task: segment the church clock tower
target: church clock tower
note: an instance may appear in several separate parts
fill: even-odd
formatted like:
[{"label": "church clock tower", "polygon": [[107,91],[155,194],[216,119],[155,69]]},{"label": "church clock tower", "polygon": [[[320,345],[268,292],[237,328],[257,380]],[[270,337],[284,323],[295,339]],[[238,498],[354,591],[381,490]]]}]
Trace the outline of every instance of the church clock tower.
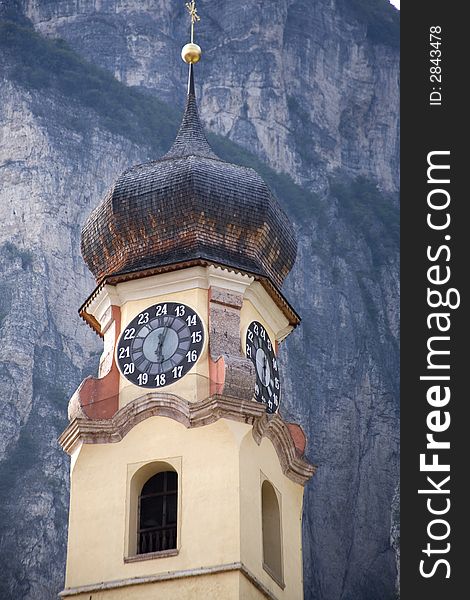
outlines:
[{"label": "church clock tower", "polygon": [[182,57],[189,65],[188,96],[182,124],[171,149],[161,159],[133,167],[122,174],[89,217],[82,231],[82,254],[98,285],[79,312],[104,341],[98,377],[84,380],[69,402],[69,424],[59,441],[72,460],[66,582],[60,597],[84,600],[133,599],[303,599],[301,527],[303,488],[315,470],[303,457],[306,442],[301,427],[282,420],[282,374],[278,362],[279,345],[300,320],[281,292],[281,285],[294,263],[297,248],[291,224],[263,180],[251,169],[224,162],[216,156],[206,140],[198,115],[194,86],[194,67],[202,53],[193,38],[197,13],[194,0],[187,4],[191,17],[191,42],[183,48]]}]

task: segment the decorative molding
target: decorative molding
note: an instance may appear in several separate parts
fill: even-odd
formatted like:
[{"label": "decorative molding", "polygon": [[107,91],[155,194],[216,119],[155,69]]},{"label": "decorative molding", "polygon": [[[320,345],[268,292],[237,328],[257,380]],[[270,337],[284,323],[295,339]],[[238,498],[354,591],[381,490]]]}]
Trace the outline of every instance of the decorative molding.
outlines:
[{"label": "decorative molding", "polygon": [[80,586],[66,589],[59,593],[60,598],[65,598],[87,593],[92,593],[118,589],[136,585],[141,585],[173,580],[231,572],[238,571],[244,575],[264,596],[270,600],[278,600],[276,596],[241,562],[231,563],[193,569],[170,571],[154,575],[131,578]]},{"label": "decorative molding", "polygon": [[259,446],[264,436],[272,442],[280,460],[282,471],[291,480],[304,486],[316,472],[316,467],[298,455],[297,449],[287,423],[277,414],[270,416],[264,414],[261,418],[257,419],[253,426],[252,432],[255,441]]},{"label": "decorative molding", "polygon": [[121,305],[129,301],[150,298],[166,294],[176,293],[191,289],[208,289],[209,285],[208,281],[207,268],[203,266],[193,266],[178,270],[159,274],[140,279],[136,279],[120,283],[115,286]]},{"label": "decorative molding", "polygon": [[98,289],[93,297],[90,301],[87,307],[87,313],[91,316],[100,324],[101,332],[103,332],[106,327],[107,323],[111,320],[110,317],[106,318],[106,314],[113,305],[120,306],[118,294],[116,293],[116,289],[112,286],[105,284]]},{"label": "decorative molding", "polygon": [[211,264],[207,267],[209,286],[228,290],[242,295],[254,280],[253,276]]},{"label": "decorative molding", "polygon": [[252,424],[266,412],[264,406],[253,401],[243,401],[236,398],[219,395],[213,396],[199,402],[193,403],[172,394],[151,392],[129,403],[122,408],[110,419],[97,420],[76,418],[72,421],[59,438],[59,442],[64,450],[70,454],[77,443],[115,443],[121,441],[129,431],[139,423],[152,416],[161,416],[170,418],[182,424],[187,428],[204,426],[223,418]]},{"label": "decorative molding", "polygon": [[167,558],[176,556],[180,553],[178,549],[173,549],[169,550],[165,550],[161,551],[135,555],[134,556],[124,557],[124,563],[132,563],[145,561],[157,559]]},{"label": "decorative molding", "polygon": [[253,425],[252,433],[256,443],[260,444],[263,437],[270,439],[277,453],[283,473],[294,482],[304,485],[312,476],[316,469],[297,454],[295,445],[287,425],[280,416],[276,415],[270,417],[266,415],[264,405],[251,400],[247,401],[224,395],[216,395],[199,402],[191,403],[175,395],[151,392],[131,402],[118,411],[111,419],[95,420],[80,417],[73,420],[59,438],[59,443],[67,453],[71,454],[79,443],[87,444],[116,443],[121,441],[130,430],[145,419],[155,416],[161,416],[173,419],[188,428],[206,426],[223,418]]},{"label": "decorative molding", "polygon": [[[220,272],[232,274],[239,278],[231,278],[239,286],[246,287],[246,280],[259,281],[268,294],[286,317],[290,326],[295,327],[300,323],[300,317],[275,285],[267,277],[245,271],[204,259],[194,259],[142,270],[132,271],[111,276],[106,276],[99,280],[98,285],[79,309],[79,314],[90,327],[101,336],[100,325],[93,313],[91,306],[97,306],[101,300],[97,298],[103,293],[105,285],[115,287],[124,283],[152,278],[156,276],[160,279],[161,275],[168,275],[181,273],[180,277],[186,277],[188,270],[192,268],[213,268],[210,277],[221,278]],[[139,290],[146,289],[146,284],[144,284]],[[156,294],[157,290],[153,289],[152,294]],[[207,282],[207,273],[204,277]]]}]

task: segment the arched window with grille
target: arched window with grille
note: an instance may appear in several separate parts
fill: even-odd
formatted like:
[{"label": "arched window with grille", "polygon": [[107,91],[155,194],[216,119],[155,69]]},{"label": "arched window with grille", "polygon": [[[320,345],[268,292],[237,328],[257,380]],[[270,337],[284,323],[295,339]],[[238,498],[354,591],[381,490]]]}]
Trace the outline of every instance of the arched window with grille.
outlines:
[{"label": "arched window with grille", "polygon": [[143,486],[139,498],[138,538],[137,542],[138,554],[144,554],[169,550],[177,548],[177,521],[178,491],[178,474],[174,471],[162,471],[151,477]]},{"label": "arched window with grille", "polygon": [[261,487],[262,505],[262,528],[263,550],[263,567],[273,578],[279,585],[283,586],[282,546],[281,523],[281,516],[278,496],[274,487],[269,481],[264,480]]}]

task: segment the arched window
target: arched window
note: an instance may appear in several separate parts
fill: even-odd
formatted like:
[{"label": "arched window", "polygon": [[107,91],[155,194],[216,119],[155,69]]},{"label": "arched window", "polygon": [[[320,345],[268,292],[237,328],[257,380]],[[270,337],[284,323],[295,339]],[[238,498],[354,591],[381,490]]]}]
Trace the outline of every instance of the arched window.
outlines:
[{"label": "arched window", "polygon": [[162,471],[152,477],[143,485],[139,499],[138,554],[144,554],[168,550],[177,549],[177,508],[178,476],[175,471]]},{"label": "arched window", "polygon": [[262,525],[263,547],[263,565],[265,569],[275,580],[278,584],[283,585],[282,552],[281,527],[281,520],[279,504],[277,494],[273,486],[265,479],[262,484]]}]

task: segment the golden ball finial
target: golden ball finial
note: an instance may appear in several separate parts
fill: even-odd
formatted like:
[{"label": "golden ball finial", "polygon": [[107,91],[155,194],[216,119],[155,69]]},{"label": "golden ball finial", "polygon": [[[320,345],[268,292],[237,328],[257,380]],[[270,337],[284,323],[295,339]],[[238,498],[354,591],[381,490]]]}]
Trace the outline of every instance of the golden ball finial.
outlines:
[{"label": "golden ball finial", "polygon": [[200,46],[194,43],[188,43],[183,47],[181,52],[181,56],[184,62],[188,64],[196,64],[201,58],[202,52]]}]

